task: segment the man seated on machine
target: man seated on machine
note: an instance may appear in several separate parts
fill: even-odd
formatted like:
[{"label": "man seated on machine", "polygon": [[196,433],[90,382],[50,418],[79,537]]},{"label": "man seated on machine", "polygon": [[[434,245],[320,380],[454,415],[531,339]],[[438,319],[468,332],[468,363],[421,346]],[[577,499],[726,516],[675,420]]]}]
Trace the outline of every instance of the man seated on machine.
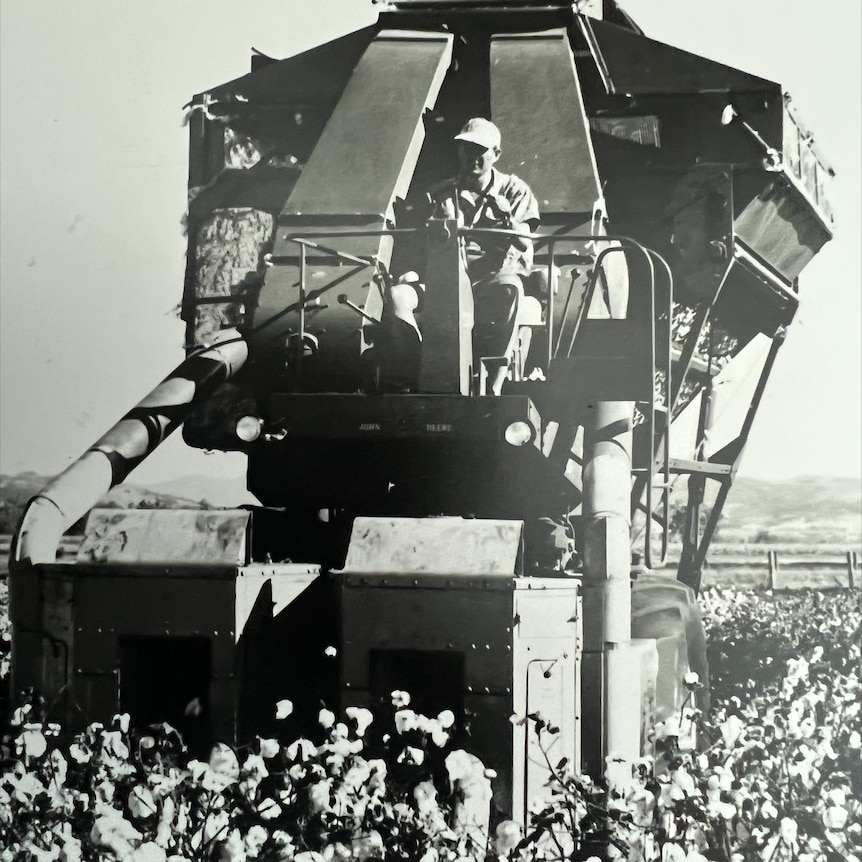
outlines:
[{"label": "man seated on machine", "polygon": [[[457,220],[458,227],[506,230],[528,235],[536,229],[540,218],[537,200],[528,185],[515,175],[505,174],[493,168],[501,155],[501,135],[497,126],[485,118],[472,118],[456,137],[460,170],[458,175],[439,184],[429,191],[433,218]],[[474,292],[473,364],[475,372],[483,373],[482,360],[486,360],[491,392],[500,396],[518,340],[516,318],[523,295],[523,279],[531,272],[533,261],[533,241],[526,236],[468,236],[464,245],[465,262]],[[422,341],[413,313],[419,303],[418,292],[404,276],[387,291],[391,321],[403,323],[397,335]],[[405,358],[410,351],[401,350]]]},{"label": "man seated on machine", "polygon": [[[494,167],[501,155],[501,134],[496,125],[484,118],[471,118],[454,139],[458,143],[459,175],[432,188],[429,193],[434,207],[433,217],[457,220],[460,228],[499,229],[525,234],[533,233],[540,222],[538,203],[530,187],[517,176],[502,173]],[[464,247],[468,273],[473,286],[475,305],[475,319],[473,335],[474,367],[477,371],[483,358],[498,359],[496,366],[489,370],[491,392],[499,396],[507,375],[518,335],[515,323],[519,305],[523,295],[523,279],[530,274],[533,262],[533,241],[526,237],[498,236],[469,236]]]}]

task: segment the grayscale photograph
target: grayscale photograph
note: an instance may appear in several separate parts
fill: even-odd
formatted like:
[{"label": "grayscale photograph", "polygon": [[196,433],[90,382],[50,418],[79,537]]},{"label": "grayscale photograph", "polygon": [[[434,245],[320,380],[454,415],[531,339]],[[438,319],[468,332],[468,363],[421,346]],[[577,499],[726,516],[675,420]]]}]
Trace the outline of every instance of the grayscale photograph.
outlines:
[{"label": "grayscale photograph", "polygon": [[222,0],[2,0],[0,21],[0,862],[862,862],[862,12],[857,0],[258,0],[243,5]]}]

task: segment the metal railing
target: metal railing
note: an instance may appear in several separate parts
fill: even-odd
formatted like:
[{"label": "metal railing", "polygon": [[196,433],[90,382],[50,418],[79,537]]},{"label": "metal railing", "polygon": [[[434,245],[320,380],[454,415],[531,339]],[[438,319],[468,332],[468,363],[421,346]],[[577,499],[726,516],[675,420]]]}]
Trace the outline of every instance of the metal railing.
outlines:
[{"label": "metal railing", "polygon": [[[658,252],[647,248],[630,237],[617,234],[539,234],[492,228],[458,228],[458,238],[481,237],[502,237],[533,241],[538,248],[546,248],[548,290],[545,327],[548,366],[558,355],[562,330],[555,346],[554,341],[554,278],[557,245],[580,243],[616,243],[592,256],[593,268],[574,325],[566,356],[570,356],[582,324],[588,313],[599,279],[604,273],[601,264],[608,254],[633,251],[641,255],[648,271],[649,309],[650,392],[648,415],[649,460],[646,479],[646,519],[644,537],[645,564],[649,567],[653,565],[652,548],[653,496],[657,449],[654,375],[656,370],[656,263],[660,265],[667,278],[667,305],[668,335],[662,356],[665,375],[665,402],[668,412],[664,432],[662,467],[662,514],[661,561],[666,560],[668,549],[670,470],[670,413],[672,356],[671,324],[673,305],[673,275],[667,262]],[[257,332],[285,314],[295,310],[299,318],[297,365],[301,362],[305,337],[305,315],[309,300],[307,285],[307,251],[312,249],[361,267],[375,266],[384,282],[392,283],[386,264],[376,255],[361,257],[318,242],[319,239],[344,239],[416,235],[424,228],[342,231],[315,231],[314,239],[298,234],[286,234],[282,240],[299,246],[299,300],[254,328]],[[290,257],[269,255],[266,261],[271,264],[292,261]],[[572,279],[563,312],[563,322],[570,304],[575,283]],[[315,291],[315,298],[333,286],[328,284]],[[369,320],[374,320],[362,310],[353,305],[354,310]]]}]

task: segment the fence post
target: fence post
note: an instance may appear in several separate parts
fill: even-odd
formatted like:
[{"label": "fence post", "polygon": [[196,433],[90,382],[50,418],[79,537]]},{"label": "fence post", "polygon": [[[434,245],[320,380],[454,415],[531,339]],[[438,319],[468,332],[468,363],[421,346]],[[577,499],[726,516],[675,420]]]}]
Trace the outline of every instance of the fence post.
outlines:
[{"label": "fence post", "polygon": [[853,589],[855,585],[854,580],[856,564],[857,564],[857,556],[855,551],[848,551],[846,555],[847,559],[848,588]]},{"label": "fence post", "polygon": [[775,584],[775,575],[778,569],[777,552],[773,550],[767,551],[768,563],[768,579],[767,588],[773,591]]}]

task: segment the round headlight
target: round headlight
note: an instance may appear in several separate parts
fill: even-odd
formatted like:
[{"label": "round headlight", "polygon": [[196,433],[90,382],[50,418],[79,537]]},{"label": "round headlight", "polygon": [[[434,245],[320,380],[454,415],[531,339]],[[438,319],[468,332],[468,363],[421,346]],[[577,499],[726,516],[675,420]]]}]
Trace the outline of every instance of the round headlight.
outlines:
[{"label": "round headlight", "polygon": [[523,446],[531,442],[533,438],[534,430],[530,424],[524,421],[517,421],[510,424],[506,429],[504,433],[504,438],[507,443],[514,446]]},{"label": "round headlight", "polygon": [[242,442],[253,442],[261,435],[263,421],[257,417],[251,416],[243,416],[237,422],[235,428],[235,434]]}]

